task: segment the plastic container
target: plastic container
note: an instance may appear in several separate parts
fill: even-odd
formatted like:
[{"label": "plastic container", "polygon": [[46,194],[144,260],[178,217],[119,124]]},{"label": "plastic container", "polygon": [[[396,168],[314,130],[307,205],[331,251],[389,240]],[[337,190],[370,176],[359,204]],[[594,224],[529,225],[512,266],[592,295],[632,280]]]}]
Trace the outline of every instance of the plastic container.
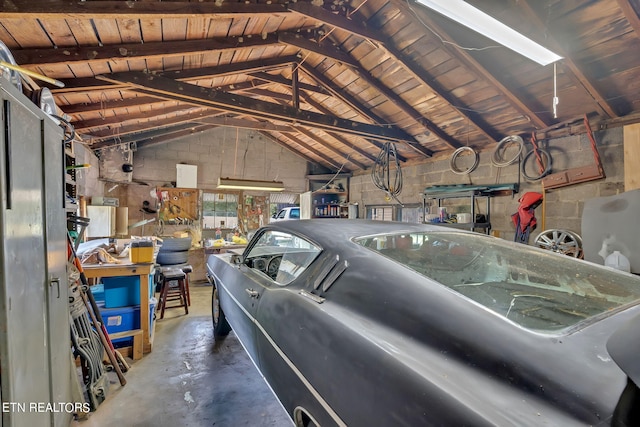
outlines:
[{"label": "plastic container", "polygon": [[630,264],[629,259],[618,251],[614,251],[609,255],[605,259],[605,266],[617,269],[626,272],[630,272]]},{"label": "plastic container", "polygon": [[[100,310],[107,332],[110,334],[127,331],[140,328],[140,306],[128,306],[130,307],[110,308],[101,308]],[[115,347],[131,346],[133,343],[133,337],[126,337],[113,340],[112,341]]]},{"label": "plastic container", "polygon": [[116,276],[114,277],[103,277],[102,282],[104,286],[104,299],[106,308],[115,308],[138,305],[140,304],[140,276]]},{"label": "plastic container", "polygon": [[104,294],[104,286],[102,283],[98,283],[98,284],[91,286],[90,289],[93,295],[96,302],[104,302],[105,297]]},{"label": "plastic container", "polygon": [[133,263],[149,263],[153,262],[154,246],[152,241],[135,241],[131,243],[129,255],[130,255],[130,261]]}]

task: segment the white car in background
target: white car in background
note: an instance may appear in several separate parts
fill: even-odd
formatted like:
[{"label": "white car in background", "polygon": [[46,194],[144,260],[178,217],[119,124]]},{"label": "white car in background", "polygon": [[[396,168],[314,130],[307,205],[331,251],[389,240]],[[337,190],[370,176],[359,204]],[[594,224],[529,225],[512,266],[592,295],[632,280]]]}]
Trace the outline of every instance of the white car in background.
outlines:
[{"label": "white car in background", "polygon": [[270,220],[270,223],[286,220],[296,220],[300,219],[300,207],[286,207],[282,209],[277,213],[273,215]]}]

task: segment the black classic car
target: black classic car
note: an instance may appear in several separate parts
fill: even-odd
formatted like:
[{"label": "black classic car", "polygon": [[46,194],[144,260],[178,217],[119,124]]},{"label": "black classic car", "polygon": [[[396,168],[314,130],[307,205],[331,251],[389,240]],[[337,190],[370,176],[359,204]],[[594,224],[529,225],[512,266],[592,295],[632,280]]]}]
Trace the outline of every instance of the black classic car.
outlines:
[{"label": "black classic car", "polygon": [[640,319],[640,277],[545,250],[484,235],[437,226],[376,221],[323,219],[279,222],[258,230],[242,254],[210,255],[206,266],[214,288],[212,300],[214,332],[217,340],[233,330],[297,426],[421,426],[425,425],[468,426],[506,426],[639,425],[640,385]]}]

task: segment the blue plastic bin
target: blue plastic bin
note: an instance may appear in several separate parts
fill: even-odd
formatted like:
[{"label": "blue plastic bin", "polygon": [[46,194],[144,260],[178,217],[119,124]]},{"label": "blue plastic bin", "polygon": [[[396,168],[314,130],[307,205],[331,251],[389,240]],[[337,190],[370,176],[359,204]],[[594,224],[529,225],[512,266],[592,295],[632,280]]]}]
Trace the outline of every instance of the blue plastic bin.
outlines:
[{"label": "blue plastic bin", "polygon": [[105,308],[114,308],[140,305],[140,276],[118,276],[116,277],[103,277],[102,282],[104,286],[104,294]]},{"label": "blue plastic bin", "polygon": [[[140,305],[136,306],[115,308],[100,308],[100,310],[104,324],[109,334],[131,330],[140,328]],[[115,347],[131,346],[133,343],[133,338],[131,337],[116,339],[111,341]]]}]

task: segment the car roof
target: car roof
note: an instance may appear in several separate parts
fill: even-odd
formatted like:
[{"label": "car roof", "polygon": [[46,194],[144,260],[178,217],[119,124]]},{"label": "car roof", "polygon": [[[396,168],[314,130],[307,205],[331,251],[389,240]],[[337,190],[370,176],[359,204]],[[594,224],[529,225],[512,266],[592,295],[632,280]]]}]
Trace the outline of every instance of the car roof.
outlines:
[{"label": "car roof", "polygon": [[306,236],[323,246],[330,246],[338,240],[349,240],[355,237],[389,233],[407,233],[425,231],[455,231],[444,227],[424,224],[387,221],[379,221],[355,219],[305,219],[297,221],[285,221],[269,224],[269,228],[276,229]]}]

